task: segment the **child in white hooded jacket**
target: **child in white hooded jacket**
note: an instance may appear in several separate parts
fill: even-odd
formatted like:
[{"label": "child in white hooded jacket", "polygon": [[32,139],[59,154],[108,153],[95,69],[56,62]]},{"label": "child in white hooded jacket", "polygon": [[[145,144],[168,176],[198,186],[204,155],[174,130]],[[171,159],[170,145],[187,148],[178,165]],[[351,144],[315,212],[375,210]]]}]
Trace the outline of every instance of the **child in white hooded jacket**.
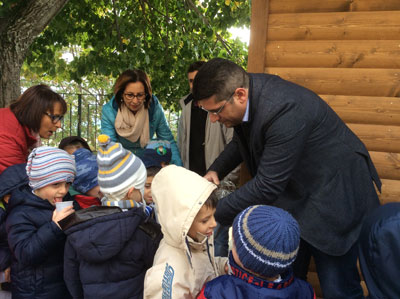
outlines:
[{"label": "child in white hooded jacket", "polygon": [[144,298],[195,298],[205,283],[218,276],[226,273],[227,267],[227,258],[214,257],[213,236],[213,231],[216,225],[214,214],[217,202],[217,197],[214,192],[216,186],[197,174],[182,167],[172,165],[164,168],[154,177],[152,184],[152,193],[158,219],[161,225],[164,236],[156,253],[152,267],[146,273],[144,289]]}]

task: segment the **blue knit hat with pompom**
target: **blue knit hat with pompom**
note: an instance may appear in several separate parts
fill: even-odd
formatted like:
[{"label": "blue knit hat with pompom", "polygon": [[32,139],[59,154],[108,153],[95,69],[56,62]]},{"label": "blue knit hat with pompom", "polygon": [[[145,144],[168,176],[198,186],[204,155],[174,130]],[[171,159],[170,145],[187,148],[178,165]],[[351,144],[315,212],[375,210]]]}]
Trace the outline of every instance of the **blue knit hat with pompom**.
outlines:
[{"label": "blue knit hat with pompom", "polygon": [[245,268],[255,273],[265,277],[273,277],[286,271],[295,260],[298,252],[300,239],[300,229],[296,220],[287,212],[277,207],[262,205],[258,205],[249,207],[236,216],[232,226],[234,242],[239,259]]}]

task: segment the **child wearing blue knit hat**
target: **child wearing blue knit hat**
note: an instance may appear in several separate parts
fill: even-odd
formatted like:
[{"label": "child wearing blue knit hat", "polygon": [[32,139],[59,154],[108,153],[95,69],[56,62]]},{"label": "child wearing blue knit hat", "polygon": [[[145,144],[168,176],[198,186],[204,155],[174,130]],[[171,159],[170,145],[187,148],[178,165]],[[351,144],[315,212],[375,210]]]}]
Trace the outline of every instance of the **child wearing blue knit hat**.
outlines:
[{"label": "child wearing blue knit hat", "polygon": [[306,282],[295,278],[291,269],[291,264],[296,260],[300,241],[300,229],[296,220],[287,212],[277,207],[262,205],[249,207],[237,215],[232,226],[233,246],[229,255],[230,275],[221,276],[206,284],[199,295],[199,299],[224,298],[251,298],[312,299],[316,297],[311,285]]},{"label": "child wearing blue knit hat", "polygon": [[104,196],[101,192],[97,177],[98,175],[98,167],[95,155],[89,150],[85,148],[80,148],[73,152],[73,156],[75,157],[76,169],[76,176],[72,186],[76,191],[81,194],[74,194],[74,199],[78,202],[81,208],[86,208],[95,205],[101,205],[100,199]]},{"label": "child wearing blue knit hat", "polygon": [[63,150],[45,146],[34,148],[29,156],[26,167],[26,172],[30,185],[23,185],[13,190],[7,209],[8,213],[6,223],[9,245],[13,256],[11,266],[11,286],[13,298],[71,298],[65,285],[63,277],[63,256],[65,241],[65,235],[58,222],[74,212],[72,205],[59,211],[55,209],[55,203],[71,199],[68,193],[69,186],[73,182],[75,175],[75,162],[73,157]]},{"label": "child wearing blue knit hat", "polygon": [[163,140],[156,140],[148,143],[143,153],[142,160],[146,168],[153,167],[159,167],[161,168],[169,165],[172,157],[172,154],[170,142]]}]

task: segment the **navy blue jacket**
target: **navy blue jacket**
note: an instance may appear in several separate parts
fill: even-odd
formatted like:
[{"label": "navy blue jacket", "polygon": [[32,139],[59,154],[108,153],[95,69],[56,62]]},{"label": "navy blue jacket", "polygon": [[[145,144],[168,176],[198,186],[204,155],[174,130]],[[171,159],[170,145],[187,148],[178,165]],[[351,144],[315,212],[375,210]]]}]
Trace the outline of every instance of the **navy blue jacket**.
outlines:
[{"label": "navy blue jacket", "polygon": [[[0,175],[0,199],[7,195],[11,194],[13,190],[21,186],[28,184],[28,177],[26,173],[26,163],[9,166]],[[11,254],[8,243],[5,220],[6,222],[7,212],[6,214],[7,203],[2,202],[4,209],[0,207],[0,271],[3,271],[11,265]]]},{"label": "navy blue jacket", "polygon": [[13,254],[11,266],[11,274],[12,294],[14,299],[23,298],[41,298],[45,299],[54,298],[71,298],[63,280],[63,261],[65,238],[63,231],[52,221],[52,215],[55,208],[48,201],[40,198],[33,194],[30,186],[23,186],[13,191],[7,210],[8,214],[6,224],[9,245]]},{"label": "navy blue jacket", "polygon": [[400,273],[400,203],[396,202],[386,204],[380,207],[367,217],[365,221],[361,232],[359,245],[360,251],[359,257],[361,269],[369,292],[369,298],[383,299],[400,298],[400,285],[399,281]]},{"label": "navy blue jacket", "polygon": [[244,298],[271,299],[315,299],[315,294],[313,289],[310,284],[293,276],[292,270],[287,271],[284,275],[281,275],[282,281],[278,283],[265,280],[250,273],[239,266],[230,257],[230,266],[232,271],[231,275],[223,275],[218,277],[207,283],[198,296],[197,299],[240,299]]},{"label": "navy blue jacket", "polygon": [[379,206],[379,200],[373,182],[380,188],[381,184],[368,152],[364,145],[323,100],[310,90],[272,75],[266,74],[250,74],[249,99],[249,120],[234,127],[234,137],[210,168],[222,178],[235,168],[240,162],[244,161],[253,178],[239,189],[219,201],[215,216],[217,221],[224,225],[230,225],[237,214],[249,206],[259,204],[270,204],[284,209],[291,213],[300,225],[302,238],[313,246],[327,254],[337,256],[345,254],[355,243],[358,238],[364,218],[371,210]]},{"label": "navy blue jacket", "polygon": [[154,256],[162,236],[160,226],[146,216],[141,208],[134,208],[122,213],[119,208],[111,207],[120,211],[109,215],[97,217],[97,213],[104,209],[111,209],[107,207],[94,207],[82,210],[77,214],[86,213],[90,219],[74,225],[66,229],[67,239],[65,250],[65,269],[64,278],[73,298],[117,298],[121,299],[128,298],[142,298],[145,273],[152,265]]}]

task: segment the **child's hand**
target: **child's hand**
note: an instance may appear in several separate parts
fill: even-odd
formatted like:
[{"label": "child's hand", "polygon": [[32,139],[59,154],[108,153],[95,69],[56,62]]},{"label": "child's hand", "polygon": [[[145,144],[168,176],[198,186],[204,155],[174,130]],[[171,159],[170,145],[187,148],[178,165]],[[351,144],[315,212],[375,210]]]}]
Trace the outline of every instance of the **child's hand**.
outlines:
[{"label": "child's hand", "polygon": [[5,278],[5,282],[11,282],[10,269],[10,267],[8,267],[8,268],[4,270]]},{"label": "child's hand", "polygon": [[225,270],[225,274],[228,274],[229,270],[228,262],[226,262],[224,269]]},{"label": "child's hand", "polygon": [[60,211],[58,211],[55,209],[53,213],[52,220],[54,222],[60,227],[58,223],[58,222],[71,214],[75,212],[75,211],[72,206],[69,206]]}]

